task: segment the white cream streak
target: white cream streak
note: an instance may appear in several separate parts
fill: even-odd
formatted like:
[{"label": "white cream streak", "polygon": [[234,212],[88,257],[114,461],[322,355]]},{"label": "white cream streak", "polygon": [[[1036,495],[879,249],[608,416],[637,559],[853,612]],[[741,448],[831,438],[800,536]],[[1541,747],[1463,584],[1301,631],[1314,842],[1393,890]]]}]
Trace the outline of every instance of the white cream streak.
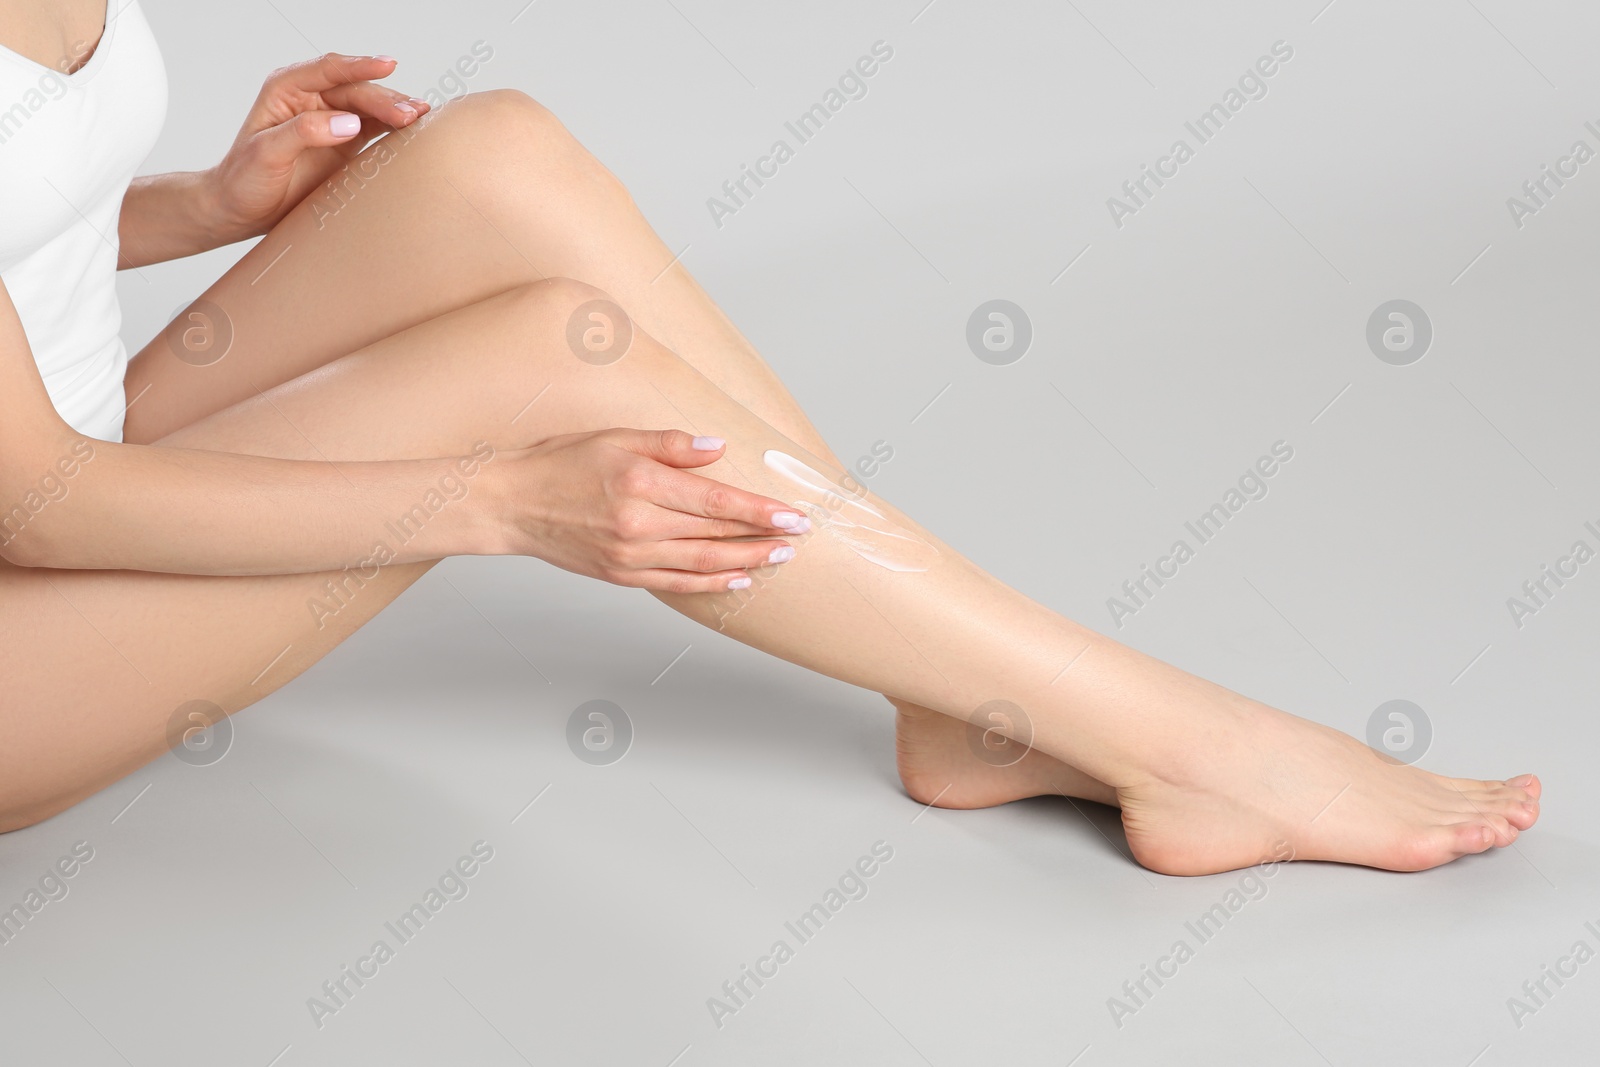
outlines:
[{"label": "white cream streak", "polygon": [[924,572],[938,553],[935,547],[908,533],[873,506],[831,483],[827,477],[796,458],[777,450],[766,450],[762,457],[768,469],[808,495],[807,499],[795,501],[794,505],[810,518],[815,529],[828,532],[862,558],[888,570],[899,572]]}]

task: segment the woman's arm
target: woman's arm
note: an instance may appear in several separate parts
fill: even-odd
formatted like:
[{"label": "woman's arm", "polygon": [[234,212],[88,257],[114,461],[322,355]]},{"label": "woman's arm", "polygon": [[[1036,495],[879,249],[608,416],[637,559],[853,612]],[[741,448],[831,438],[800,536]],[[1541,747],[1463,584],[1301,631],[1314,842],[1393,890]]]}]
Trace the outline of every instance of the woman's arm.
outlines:
[{"label": "woman's arm", "polygon": [[0,555],[15,565],[69,569],[129,569],[213,575],[299,573],[438,558],[455,554],[492,554],[514,550],[484,492],[474,492],[473,482],[496,456],[486,445],[476,455],[428,460],[336,464],[95,441],[64,429],[26,445],[6,447],[7,464],[0,478]]},{"label": "woman's arm", "polygon": [[[533,448],[498,453],[482,444],[469,455],[434,459],[341,463],[285,460],[211,451],[102,442],[75,432],[55,413],[9,296],[0,282],[0,558],[14,565],[68,569],[127,569],[214,575],[303,573],[434,559],[457,554],[524,554],[619,584],[687,591],[727,589],[730,572],[695,574],[614,566],[643,543],[672,539],[694,541],[805,532],[776,524],[793,517],[788,505],[676,469],[707,464],[722,455],[720,443],[673,433],[615,430],[553,439]],[[767,540],[726,545],[734,568],[757,566],[778,542]],[[686,514],[696,520],[690,533],[681,532]],[[690,503],[715,498],[726,506]]]},{"label": "woman's arm", "polygon": [[122,268],[138,267],[191,255],[263,234],[311,192],[379,136],[413,123],[430,109],[428,103],[372,82],[395,71],[394,58],[330,55],[275,71],[267,78],[237,137],[220,163],[207,171],[172,173],[136,178],[124,198],[119,225]]},{"label": "woman's arm", "polygon": [[228,225],[220,209],[214,171],[169,173],[135,178],[124,197],[119,224],[120,250],[119,269],[135,268],[190,256],[254,236],[248,231]]}]

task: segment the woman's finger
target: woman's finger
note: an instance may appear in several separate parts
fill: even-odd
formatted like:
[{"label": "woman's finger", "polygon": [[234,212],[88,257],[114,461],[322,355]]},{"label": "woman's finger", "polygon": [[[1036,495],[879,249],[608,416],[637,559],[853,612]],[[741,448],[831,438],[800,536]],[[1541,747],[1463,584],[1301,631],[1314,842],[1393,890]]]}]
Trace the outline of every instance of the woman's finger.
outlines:
[{"label": "woman's finger", "polygon": [[336,86],[320,94],[324,101],[333,108],[359,113],[396,128],[407,126],[429,110],[430,106],[424,101],[409,97],[405,94],[371,82],[360,82],[349,85]]},{"label": "woman's finger", "polygon": [[[711,540],[722,541],[751,538],[771,538],[775,532],[773,527],[719,519],[708,519],[660,507],[654,512],[656,525],[653,537],[657,540]],[[778,534],[785,537],[800,536],[800,532],[781,530]]]},{"label": "woman's finger", "polygon": [[312,111],[302,113],[289,120],[255,134],[252,140],[256,163],[269,171],[291,169],[299,155],[308,149],[343,145],[356,139],[363,131],[361,116],[346,112]]},{"label": "woman's finger", "polygon": [[273,73],[267,80],[267,89],[284,88],[307,93],[322,93],[334,88],[383,78],[394,72],[397,62],[392,56],[353,56],[334,53],[328,53],[323,56],[287,67]]},{"label": "woman's finger", "polygon": [[707,574],[748,569],[771,564],[782,564],[794,558],[796,551],[792,545],[773,540],[738,542],[702,540],[663,540],[640,548],[639,553],[645,564],[651,568]]},{"label": "woman's finger", "polygon": [[726,571],[709,574],[663,569],[631,571],[612,579],[613,583],[656,592],[673,594],[720,593],[749,588],[753,585],[753,578],[744,571]]},{"label": "woman's finger", "polygon": [[[771,538],[776,528],[763,521],[758,524],[728,519],[713,519],[686,513],[652,498],[653,507],[648,512],[652,540],[724,540],[732,538]],[[797,536],[810,530],[781,530],[782,536]]]},{"label": "woman's finger", "polygon": [[778,529],[788,533],[805,533],[810,522],[783,501],[742,490],[714,480],[687,473],[680,468],[705,466],[723,457],[726,443],[719,437],[694,436],[679,430],[652,430],[614,429],[604,433],[616,445],[660,463],[650,480],[650,499],[662,506],[704,518],[742,522],[769,530]]},{"label": "woman's finger", "polygon": [[[796,535],[810,532],[810,520],[790,504],[733,487],[721,482],[682,470],[663,467],[651,498],[659,506],[697,518],[753,526],[760,532],[777,530]],[[729,536],[725,533],[700,532],[695,536]],[[693,525],[689,528],[704,531],[717,528]]]}]

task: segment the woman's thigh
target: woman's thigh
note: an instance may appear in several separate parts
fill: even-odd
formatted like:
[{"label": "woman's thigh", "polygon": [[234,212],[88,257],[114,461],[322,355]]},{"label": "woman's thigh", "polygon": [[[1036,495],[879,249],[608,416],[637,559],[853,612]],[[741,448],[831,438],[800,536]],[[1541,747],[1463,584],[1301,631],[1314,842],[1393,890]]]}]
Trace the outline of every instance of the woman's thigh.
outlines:
[{"label": "woman's thigh", "polygon": [[[190,702],[204,701],[232,713],[267,695],[309,667],[421,577],[432,563],[375,567],[360,559],[340,573],[231,577],[17,568],[0,562],[0,739],[0,831],[31,823],[73,804],[167,750],[172,719]],[[560,324],[582,292],[568,283],[550,282],[514,289],[424,323],[174,432],[157,444],[333,462],[444,456],[518,448],[572,428],[555,396],[522,410],[551,377],[552,359],[536,359],[529,348],[565,349]],[[426,521],[427,503],[374,528],[372,542],[390,547],[407,521]],[[471,477],[441,488],[438,499],[454,502],[471,491]],[[71,507],[69,495],[47,506]]]},{"label": "woman's thigh", "polygon": [[649,333],[770,424],[821,455],[826,448],[781,383],[642,218],[626,189],[546,110],[519,91],[496,91],[467,96],[368,147],[343,173],[297,207],[133,360],[128,373],[127,441],[149,442],[393,333],[521,284],[549,276],[578,279],[608,292]]}]

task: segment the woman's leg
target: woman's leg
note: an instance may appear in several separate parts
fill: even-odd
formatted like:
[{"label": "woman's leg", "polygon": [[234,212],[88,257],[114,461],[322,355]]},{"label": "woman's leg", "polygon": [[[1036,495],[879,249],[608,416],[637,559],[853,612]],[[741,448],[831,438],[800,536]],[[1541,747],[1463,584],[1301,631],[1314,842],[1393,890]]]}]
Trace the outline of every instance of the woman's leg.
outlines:
[{"label": "woman's leg", "polygon": [[[382,567],[381,571],[250,577],[214,577],[125,572],[26,569],[0,562],[0,736],[0,832],[33,824],[74,804],[162,754],[175,739],[168,730],[192,725],[180,709],[202,700],[233,714],[302,673],[411,585],[431,564]],[[526,383],[525,333],[553,316],[538,311],[539,303],[570,296],[570,287],[546,285],[511,290],[432,321],[433,333],[402,333],[321,377],[312,373],[162,437],[161,444],[292,458],[356,461],[469,453],[480,439],[500,449],[523,447],[557,432],[539,421],[552,406],[543,402],[518,418],[459,387],[436,392],[438,378],[516,387]],[[268,361],[272,353],[257,333],[232,354]],[[315,331],[296,334],[305,318],[285,313],[284,344],[314,339]],[[367,381],[352,394],[329,383],[351,380],[351,366],[363,367]],[[392,534],[375,529],[374,540],[390,541]]]},{"label": "woman's leg", "polygon": [[520,91],[497,90],[463,96],[369,147],[325,187],[298,206],[196,301],[233,338],[227,356],[203,366],[216,353],[188,351],[183,337],[195,323],[182,315],[133,359],[129,369],[128,440],[151,441],[410,326],[520,285],[550,277],[576,278],[605,290],[645,329],[766,421],[816,450],[825,447],[799,407],[745,338],[705,294],[636,208],[627,189],[544,108]]},{"label": "woman's leg", "polygon": [[[880,500],[865,513],[798,465],[829,474],[826,463],[765,425],[683,361],[641,333],[620,361],[603,367],[576,358],[564,342],[568,320],[595,291],[566,282],[518,290],[424,324],[172,436],[171,443],[253,451],[286,449],[393,446],[418,426],[446,426],[503,446],[526,399],[545,393],[534,411],[541,436],[619,425],[670,426],[725,436],[730,446],[713,473],[727,482],[790,499],[815,511],[819,530],[803,539],[796,559],[738,593],[667,598],[678,610],[756,647],[864,687],[904,694],[919,705],[958,717],[1006,701],[1013,735],[1029,734],[1037,747],[1117,787],[1134,853],[1144,863],[1175,874],[1220,870],[1293,854],[1405,869],[1427,867],[1510,840],[1536,817],[1533,781],[1523,787],[1442,778],[1386,762],[1351,738],[1255,704],[1074,625],[993,580]],[[75,764],[109,766],[118,747],[160,751],[148,736],[166,717],[158,704],[133,723],[122,707],[79,711],[74,744],[95,746],[98,756]],[[206,679],[225,708],[249,701],[250,682],[235,662],[230,676]],[[306,593],[283,595],[270,644],[294,634]],[[102,584],[107,616],[147,610],[131,594]],[[32,679],[32,699],[58,703],[48,682]],[[176,656],[166,634],[153,651]],[[257,579],[196,579],[196,583],[253,582]],[[306,655],[325,651],[312,634]]]},{"label": "woman's leg", "polygon": [[[582,280],[611,293],[639,325],[770,425],[820,458],[839,463],[778,379],[655,233],[622,185],[546,110],[521,92],[495,91],[466,96],[369,148],[326,188],[306,200],[199,298],[214,333],[189,332],[206,321],[181,316],[135,358],[128,374],[127,440],[147,443],[399,330],[547,275]],[[897,747],[902,779],[918,801],[952,807],[984,806],[1053,791],[1115,804],[1111,788],[1036,751],[1020,762],[982,760],[968,746],[973,728],[891,696],[897,708]],[[185,349],[185,338],[230,339],[226,356],[210,364],[215,349]]]}]

